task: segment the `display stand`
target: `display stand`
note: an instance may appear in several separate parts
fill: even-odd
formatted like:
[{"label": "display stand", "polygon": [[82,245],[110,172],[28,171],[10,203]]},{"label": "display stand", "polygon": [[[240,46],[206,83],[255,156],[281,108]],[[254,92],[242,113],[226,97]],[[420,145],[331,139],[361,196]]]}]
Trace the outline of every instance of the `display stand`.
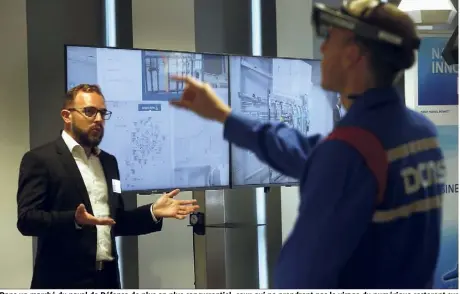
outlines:
[{"label": "display stand", "polygon": [[193,227],[193,236],[195,277],[195,289],[233,289],[237,288],[256,289],[269,287],[269,277],[281,246],[280,199],[280,187],[262,190],[264,203],[265,216],[262,224],[258,218],[258,205],[260,217],[260,196],[258,204],[257,198],[260,188],[244,187],[235,189],[198,191],[193,192],[193,198],[197,199],[200,209],[197,213],[191,216],[190,220]]}]

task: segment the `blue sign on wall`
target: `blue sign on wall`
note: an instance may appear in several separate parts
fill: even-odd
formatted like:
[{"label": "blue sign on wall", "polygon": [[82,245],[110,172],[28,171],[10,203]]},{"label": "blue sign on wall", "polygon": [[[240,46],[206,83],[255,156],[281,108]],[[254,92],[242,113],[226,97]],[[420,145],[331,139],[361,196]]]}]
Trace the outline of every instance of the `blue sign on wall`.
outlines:
[{"label": "blue sign on wall", "polygon": [[458,105],[457,85],[458,69],[458,65],[448,65],[444,60],[442,56],[442,52],[449,39],[447,38],[435,37],[428,37],[422,39],[418,56],[418,106],[445,105]]},{"label": "blue sign on wall", "polygon": [[443,151],[445,158],[447,174],[445,191],[443,205],[443,214],[440,250],[437,267],[435,274],[434,285],[435,289],[445,288],[454,289],[458,289],[458,125],[437,126],[439,137],[439,143]]}]

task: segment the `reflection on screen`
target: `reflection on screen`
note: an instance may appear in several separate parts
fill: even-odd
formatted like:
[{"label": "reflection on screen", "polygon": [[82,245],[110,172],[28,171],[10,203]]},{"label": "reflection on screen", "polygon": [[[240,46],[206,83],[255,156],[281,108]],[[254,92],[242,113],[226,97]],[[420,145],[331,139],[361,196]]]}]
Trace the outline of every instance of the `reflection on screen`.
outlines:
[{"label": "reflection on screen", "polygon": [[[334,116],[337,111],[337,95],[323,90],[320,85],[320,61],[257,57],[248,57],[230,56],[230,98],[233,111],[245,114],[261,121],[283,122],[289,126],[297,129],[305,135],[321,134],[326,135],[331,131],[334,125]],[[283,185],[290,185],[297,184],[297,180],[293,179],[282,174],[263,163],[251,152],[232,145],[232,176],[233,184],[237,186],[244,185],[255,185],[259,186],[276,184]]]},{"label": "reflection on screen", "polygon": [[113,112],[112,117],[105,124],[105,135],[100,147],[116,157],[119,165],[122,189],[126,191],[167,190],[178,188],[187,189],[191,188],[220,187],[229,186],[229,144],[223,140],[221,124],[206,121],[191,113],[170,107],[168,100],[179,98],[184,88],[184,84],[171,79],[171,75],[192,75],[196,78],[211,84],[224,101],[228,103],[228,59],[224,56],[186,53],[78,47],[67,47],[67,87],[69,88],[81,83],[99,84],[105,96],[107,108]]}]

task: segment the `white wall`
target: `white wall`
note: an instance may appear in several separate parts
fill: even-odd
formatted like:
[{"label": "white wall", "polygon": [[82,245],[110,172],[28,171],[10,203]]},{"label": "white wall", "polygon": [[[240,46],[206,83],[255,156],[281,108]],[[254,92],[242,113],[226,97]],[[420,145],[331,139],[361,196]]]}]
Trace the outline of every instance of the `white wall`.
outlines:
[{"label": "white wall", "polygon": [[405,98],[406,106],[411,109],[415,110],[415,109],[417,105],[416,97],[418,96],[418,66],[417,61],[416,61],[413,67],[405,71],[404,75],[405,93]]},{"label": "white wall", "polygon": [[[314,58],[314,32],[311,23],[311,16],[312,1],[308,0],[277,0],[276,4],[277,14],[277,48],[278,56],[285,57],[310,58]],[[281,190],[281,207],[282,237],[283,243],[286,239],[294,226],[298,213],[299,200],[299,194],[298,187],[283,187]]]},{"label": "white wall", "polygon": [[[164,221],[163,231],[139,237],[139,288],[145,288],[194,289],[194,264],[192,227],[187,227],[188,219],[181,221],[168,219]],[[133,39],[135,48],[142,48],[191,51],[195,51],[195,40],[194,1],[184,0],[135,0],[133,4]],[[145,204],[154,202],[159,195],[139,196],[137,200],[139,206]],[[192,199],[192,192],[185,192],[176,197],[179,199]]]},{"label": "white wall", "polygon": [[32,249],[32,238],[21,236],[16,227],[17,213],[16,198],[19,164],[23,154],[29,150],[29,123],[28,88],[27,47],[26,0],[1,0],[0,5],[0,39],[3,39],[0,58],[0,151],[0,177],[2,185],[2,204],[0,208],[1,221],[0,226],[1,237],[0,263],[2,267],[0,277],[0,288],[30,288],[33,262]]}]

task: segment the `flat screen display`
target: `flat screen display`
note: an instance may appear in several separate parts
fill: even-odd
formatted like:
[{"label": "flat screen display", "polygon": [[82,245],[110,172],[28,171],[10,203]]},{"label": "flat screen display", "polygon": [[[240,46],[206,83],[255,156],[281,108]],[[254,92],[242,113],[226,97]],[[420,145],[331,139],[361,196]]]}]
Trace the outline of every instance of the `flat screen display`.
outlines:
[{"label": "flat screen display", "polygon": [[66,54],[67,90],[81,83],[99,84],[106,99],[107,110],[112,111],[112,115],[105,125],[105,134],[100,146],[103,150],[114,155],[117,159],[121,176],[121,185],[123,191],[160,191],[180,188],[184,190],[226,188],[229,184],[229,145],[223,138],[223,128],[220,124],[204,120],[192,113],[169,106],[169,99],[179,99],[185,84],[172,80],[170,75],[189,75],[211,84],[223,100],[228,104],[228,57],[217,55],[178,52],[66,46]]},{"label": "flat screen display", "polygon": [[[337,94],[324,91],[320,84],[321,76],[319,60],[303,60],[279,58],[230,56],[230,101],[233,111],[244,114],[265,122],[271,121],[283,122],[306,135],[322,134],[326,135],[334,128],[334,120],[338,118]],[[232,184],[236,186],[250,185],[259,186],[282,185],[297,185],[298,181],[282,174],[263,163],[251,152],[232,145],[231,149],[232,155]]]}]

